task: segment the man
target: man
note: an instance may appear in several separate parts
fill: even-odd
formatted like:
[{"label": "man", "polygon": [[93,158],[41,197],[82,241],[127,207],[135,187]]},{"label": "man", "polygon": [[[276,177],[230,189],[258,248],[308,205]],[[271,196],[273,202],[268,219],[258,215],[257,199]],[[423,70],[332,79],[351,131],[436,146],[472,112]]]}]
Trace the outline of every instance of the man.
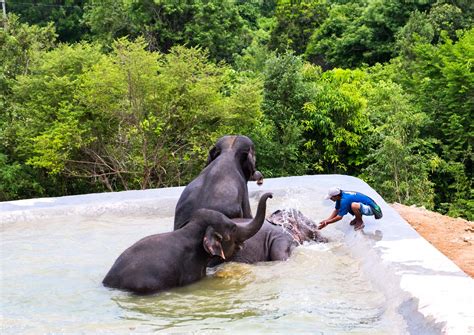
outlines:
[{"label": "man", "polygon": [[382,216],[381,208],[369,197],[359,192],[343,191],[337,187],[333,187],[328,190],[328,193],[325,199],[330,199],[335,202],[335,208],[331,215],[327,219],[320,222],[318,228],[321,229],[329,225],[342,219],[345,214],[350,213],[356,217],[349,224],[353,225],[355,230],[363,229],[364,225],[362,218],[363,215],[368,216],[374,215],[376,219],[380,219]]}]

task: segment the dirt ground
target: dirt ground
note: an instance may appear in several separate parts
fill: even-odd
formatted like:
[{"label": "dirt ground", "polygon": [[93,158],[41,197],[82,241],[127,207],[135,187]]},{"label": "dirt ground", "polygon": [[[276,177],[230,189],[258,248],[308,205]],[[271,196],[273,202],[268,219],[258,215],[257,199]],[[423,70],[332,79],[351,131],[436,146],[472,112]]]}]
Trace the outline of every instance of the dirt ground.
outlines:
[{"label": "dirt ground", "polygon": [[390,205],[422,236],[456,264],[466,273],[474,278],[474,222],[458,218],[453,218],[415,206],[407,206],[395,203]]}]

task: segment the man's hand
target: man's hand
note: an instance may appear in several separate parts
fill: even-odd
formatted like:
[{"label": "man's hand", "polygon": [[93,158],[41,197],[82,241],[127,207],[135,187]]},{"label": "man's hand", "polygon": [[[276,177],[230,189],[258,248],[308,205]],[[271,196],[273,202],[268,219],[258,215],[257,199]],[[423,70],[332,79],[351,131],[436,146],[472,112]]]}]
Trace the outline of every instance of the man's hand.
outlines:
[{"label": "man's hand", "polygon": [[318,227],[318,231],[319,230],[327,226],[328,224],[326,220],[324,220],[320,222]]}]

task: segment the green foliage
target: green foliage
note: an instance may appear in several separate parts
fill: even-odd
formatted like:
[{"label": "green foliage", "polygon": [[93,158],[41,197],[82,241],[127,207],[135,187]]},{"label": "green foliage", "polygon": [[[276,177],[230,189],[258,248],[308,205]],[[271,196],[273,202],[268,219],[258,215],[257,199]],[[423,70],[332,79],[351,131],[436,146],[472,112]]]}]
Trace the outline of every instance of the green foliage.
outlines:
[{"label": "green foliage", "polygon": [[[472,69],[472,65],[474,58],[474,29],[471,29],[462,36],[457,43],[453,43],[449,38],[445,37],[445,42],[437,46],[426,44],[419,44],[415,49],[416,60],[411,65],[412,75],[408,83],[410,89],[420,93],[415,96],[416,103],[429,115],[432,120],[436,120],[428,130],[430,135],[438,139],[440,143],[434,148],[439,156],[446,162],[447,166],[434,174],[432,179],[437,186],[445,185],[444,180],[451,180],[450,185],[459,185],[453,188],[441,188],[437,193],[437,203],[455,203],[460,199],[472,199],[471,191],[473,175],[473,129],[472,112],[474,108],[474,75]],[[459,187],[461,179],[466,187]]]},{"label": "green foliage", "polygon": [[343,67],[354,67],[358,65],[362,62],[364,53],[367,52],[369,41],[367,40],[370,35],[368,28],[364,24],[360,22],[363,10],[363,6],[357,3],[346,3],[348,4],[334,5],[330,10],[327,19],[323,22],[319,28],[315,30],[308,43],[305,55],[307,59],[326,68],[338,66]]},{"label": "green foliage", "polygon": [[417,43],[430,43],[434,38],[434,29],[432,24],[429,19],[427,14],[415,10],[411,15],[405,26],[400,29],[396,35],[396,45],[400,55],[405,59],[414,59],[414,51],[413,49]]},{"label": "green foliage", "polygon": [[[255,14],[252,10],[251,3],[246,6],[237,4],[231,0],[170,1],[171,0],[157,1],[148,0],[137,2],[124,0],[116,1],[105,1],[89,0],[84,17],[92,32],[105,44],[110,45],[114,39],[125,36],[136,37],[143,35],[147,41],[148,47],[152,50],[168,51],[175,44],[185,44],[189,46],[198,46],[208,50],[211,58],[218,61],[223,60],[231,62],[234,54],[239,52],[250,43],[249,28],[256,22]],[[241,17],[241,13],[246,17],[254,22],[248,22]]]},{"label": "green foliage", "polygon": [[[20,22],[17,16],[9,14],[7,23],[8,29],[0,29],[0,44],[3,48],[0,48],[0,91],[3,92],[2,99],[9,93],[12,80],[18,75],[28,73],[30,64],[39,51],[51,49],[55,44],[56,33],[51,24],[46,27],[40,27],[36,25],[31,26]],[[5,101],[1,104],[5,107]]]},{"label": "green foliage", "polygon": [[310,157],[310,166],[311,172],[339,173],[346,173],[352,171],[359,163],[358,158],[361,154],[361,140],[368,127],[368,117],[365,111],[366,102],[359,92],[359,88],[364,78],[364,73],[359,70],[354,71],[337,69],[323,73],[320,79],[315,82],[315,91],[310,102],[306,103],[303,108],[302,122],[304,126],[306,155]]},{"label": "green foliage", "polygon": [[470,220],[474,219],[473,213],[474,201],[474,197],[472,185],[472,178],[461,162],[449,161],[451,162],[441,161],[438,169],[432,178],[435,182],[435,197],[436,209],[441,212],[455,217],[460,216],[464,217]]},{"label": "green foliage", "polygon": [[401,86],[391,82],[381,81],[372,82],[364,87],[364,94],[367,100],[368,110],[373,127],[372,131],[373,135],[366,142],[366,146],[371,149],[366,157],[368,164],[361,177],[370,183],[383,195],[386,200],[407,204],[416,204],[423,205],[428,208],[433,208],[434,185],[430,180],[430,173],[439,165],[439,158],[431,153],[432,140],[420,138],[421,131],[429,122],[427,115],[417,110],[415,106],[410,102],[410,96],[406,94]]},{"label": "green foliage", "polygon": [[[432,133],[442,140],[447,157],[451,160],[469,160],[472,155],[472,137],[473,133],[472,114],[474,107],[474,74],[472,70],[472,62],[474,58],[474,29],[470,29],[455,45],[448,37],[443,45],[433,46],[429,44],[421,44],[416,47],[417,62],[412,80],[413,88],[417,85],[417,89],[425,94],[417,96],[417,102],[439,123],[432,128]],[[462,136],[466,133],[470,136]]]},{"label": "green foliage", "polygon": [[435,40],[439,40],[442,31],[446,32],[451,39],[456,40],[457,38],[457,31],[463,29],[470,28],[474,22],[474,19],[472,15],[466,15],[466,13],[463,13],[462,9],[454,4],[444,3],[439,1],[430,9],[429,14],[429,19],[436,33]]},{"label": "green foliage", "polygon": [[11,0],[6,9],[22,16],[10,14],[0,30],[0,200],[92,192],[180,185],[189,181],[202,169],[208,148],[223,134],[246,134],[256,143],[258,168],[268,177],[314,173],[342,173],[361,176],[389,201],[423,205],[451,215],[473,218],[473,148],[474,72],[474,9],[469,1],[417,0],[408,2],[400,0],[288,1],[234,0],[54,1],[44,0],[29,6]]},{"label": "green foliage", "polygon": [[185,26],[185,40],[189,45],[200,46],[208,50],[212,58],[218,61],[222,60],[231,61],[233,54],[238,54],[246,46],[250,43],[250,38],[244,20],[240,17],[239,9],[232,0],[217,0],[213,1],[199,1],[194,3],[193,10],[194,14],[192,20]]},{"label": "green foliage", "polygon": [[17,16],[9,14],[7,24],[7,29],[0,29],[0,76],[0,201],[43,195],[46,189],[42,186],[42,175],[24,164],[24,162],[18,154],[18,139],[14,123],[18,116],[18,112],[12,104],[13,89],[16,77],[20,75],[26,75],[30,73],[31,66],[43,51],[54,47],[56,35],[52,25],[41,27],[34,25],[30,26],[20,22]]},{"label": "green foliage", "polygon": [[55,29],[58,34],[59,41],[64,42],[76,42],[82,39],[83,35],[87,33],[87,29],[82,22],[83,9],[85,0],[37,0],[33,2],[26,2],[22,0],[9,0],[6,5],[8,11],[20,16],[22,22],[42,26],[54,25]]},{"label": "green foliage", "polygon": [[305,55],[310,60],[317,62],[325,67],[338,67],[353,68],[366,64],[373,65],[379,62],[385,62],[395,55],[395,36],[400,28],[404,26],[413,11],[427,7],[425,1],[408,2],[400,0],[383,1],[379,0],[369,1],[362,1],[355,1],[339,4],[334,4],[330,9],[328,17],[314,33],[307,47]]},{"label": "green foliage", "polygon": [[64,160],[69,157],[75,146],[79,145],[79,141],[83,126],[76,118],[77,113],[73,104],[75,91],[79,89],[80,82],[79,78],[82,73],[90,68],[100,57],[99,51],[86,44],[79,44],[74,46],[63,45],[49,52],[44,52],[31,63],[30,74],[17,76],[12,95],[12,109],[14,113],[7,127],[15,147],[15,155],[23,162],[41,170],[43,168],[54,173],[58,173],[64,169]]},{"label": "green foliage", "polygon": [[236,127],[249,130],[259,119],[260,90],[258,81],[231,75],[232,71],[226,67],[213,65],[202,50],[174,47],[168,55],[145,51],[146,43],[140,39],[134,43],[122,38],[114,44],[113,53],[103,56],[97,46],[86,44],[66,45],[42,55],[29,76],[18,76],[14,92],[19,117],[13,126],[20,141],[18,148],[28,165],[71,178],[85,178],[102,183],[109,190],[156,187],[179,184],[190,179],[202,165],[205,150],[201,143],[211,143],[224,132],[236,132]]},{"label": "green foliage", "polygon": [[35,179],[30,175],[27,167],[17,162],[9,162],[8,157],[4,154],[0,153],[0,201],[4,201],[26,197],[32,197],[43,194],[43,189]]},{"label": "green foliage", "polygon": [[[261,161],[263,166],[275,172],[279,175],[285,175],[298,174],[305,170],[300,159],[300,151],[299,149],[303,142],[302,133],[303,129],[299,121],[302,114],[302,108],[309,98],[309,86],[305,83],[302,71],[303,67],[303,63],[300,58],[290,53],[280,56],[273,56],[266,63],[264,75],[263,97],[262,108],[267,124],[266,134],[270,136],[274,148],[268,156],[263,156]],[[274,166],[275,160],[280,162],[279,166]]]},{"label": "green foliage", "polygon": [[[117,1],[113,0],[88,0],[84,8],[83,20],[90,30],[95,39],[110,47],[114,40],[114,39],[129,35],[133,37],[139,34],[139,28],[134,21],[139,19],[141,16],[136,14],[133,6],[134,2],[122,0]],[[144,5],[154,3],[151,1],[143,1]]]},{"label": "green foliage", "polygon": [[265,70],[265,64],[267,60],[275,56],[273,52],[269,50],[268,45],[270,34],[275,24],[275,20],[266,18],[260,18],[258,21],[258,29],[252,32],[252,42],[244,49],[240,55],[235,55],[234,60],[234,68],[241,72],[247,72],[257,76],[262,75]]},{"label": "green foliage", "polygon": [[277,5],[275,14],[277,22],[275,27],[271,33],[271,38],[269,44],[270,48],[282,53],[288,50],[292,50],[297,54],[304,54],[308,41],[314,30],[327,18],[329,6],[325,0],[315,1],[301,1],[279,0]]}]

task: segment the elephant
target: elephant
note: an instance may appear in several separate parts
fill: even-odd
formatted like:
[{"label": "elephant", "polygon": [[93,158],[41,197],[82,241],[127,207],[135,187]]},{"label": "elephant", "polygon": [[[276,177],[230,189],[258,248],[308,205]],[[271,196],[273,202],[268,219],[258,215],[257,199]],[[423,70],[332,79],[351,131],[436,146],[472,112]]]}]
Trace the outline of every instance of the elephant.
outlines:
[{"label": "elephant", "polygon": [[256,181],[257,185],[261,186],[263,183],[263,178],[264,180],[262,173],[259,171],[255,171],[255,173],[251,176],[250,181]]},{"label": "elephant", "polygon": [[259,183],[263,182],[263,176],[255,167],[256,162],[254,144],[248,137],[240,135],[228,135],[220,138],[209,152],[206,166],[199,175],[184,188],[176,206],[174,222],[174,231],[186,225],[192,216],[193,212],[201,208],[213,209],[224,214],[230,218],[252,218],[248,194],[247,181],[254,180]]},{"label": "elephant", "polygon": [[207,264],[214,257],[225,259],[232,256],[243,242],[254,235],[261,227],[265,219],[266,205],[267,199],[272,197],[272,193],[264,193],[259,201],[256,217],[252,219],[248,219],[238,225],[222,213],[208,209],[200,209],[194,212],[192,217],[186,226],[178,230],[166,233],[153,235],[143,238],[127,249],[119,256],[103,280],[103,286],[120,289],[140,294],[150,294],[195,282],[205,276]]},{"label": "elephant", "polygon": [[316,223],[302,214],[299,210],[293,209],[276,210],[268,217],[260,230],[251,238],[245,241],[244,247],[235,253],[228,261],[253,264],[254,263],[268,261],[280,261],[287,260],[290,256],[294,248],[306,241],[327,242],[328,240],[319,234]]}]

